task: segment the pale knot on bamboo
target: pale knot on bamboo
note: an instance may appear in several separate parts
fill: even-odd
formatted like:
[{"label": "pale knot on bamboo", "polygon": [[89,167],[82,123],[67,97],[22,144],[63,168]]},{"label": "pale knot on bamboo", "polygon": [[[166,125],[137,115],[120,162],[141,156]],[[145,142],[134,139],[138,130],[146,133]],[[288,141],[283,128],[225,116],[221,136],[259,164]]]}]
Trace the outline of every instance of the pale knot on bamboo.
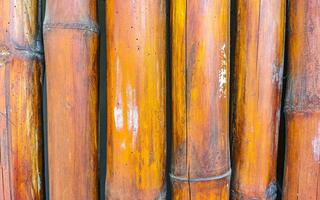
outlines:
[{"label": "pale knot on bamboo", "polygon": [[4,65],[7,61],[8,63],[8,60],[10,56],[11,53],[10,52],[8,47],[4,46],[0,46],[0,66]]}]

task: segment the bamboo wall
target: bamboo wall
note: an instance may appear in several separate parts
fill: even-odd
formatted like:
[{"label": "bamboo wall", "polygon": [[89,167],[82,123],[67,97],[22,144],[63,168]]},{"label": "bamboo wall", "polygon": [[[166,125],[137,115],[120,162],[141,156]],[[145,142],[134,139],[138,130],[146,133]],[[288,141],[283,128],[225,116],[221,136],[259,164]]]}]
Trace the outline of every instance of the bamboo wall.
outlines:
[{"label": "bamboo wall", "polygon": [[320,0],[80,0],[0,0],[0,200],[95,200],[102,199],[115,200],[192,199],[203,200],[282,199],[317,200],[320,193],[319,179],[320,151],[320,53]]}]

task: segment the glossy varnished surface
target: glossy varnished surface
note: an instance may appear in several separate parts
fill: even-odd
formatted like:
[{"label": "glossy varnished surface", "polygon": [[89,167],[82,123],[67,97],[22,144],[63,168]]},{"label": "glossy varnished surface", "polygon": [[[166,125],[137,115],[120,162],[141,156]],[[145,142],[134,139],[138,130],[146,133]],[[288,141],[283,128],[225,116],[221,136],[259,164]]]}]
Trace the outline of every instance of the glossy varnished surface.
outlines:
[{"label": "glossy varnished surface", "polygon": [[165,199],[165,154],[166,128],[165,117],[166,109],[165,100],[166,80],[165,76],[166,62],[166,1],[160,0],[142,0],[138,1],[132,0],[107,0],[107,15],[107,113],[107,142],[107,168],[106,191],[106,199]]},{"label": "glossy varnished surface", "polygon": [[241,0],[237,0],[237,25],[235,62],[235,81],[233,119],[233,138],[232,161],[233,165],[232,194],[233,199],[274,199],[276,194],[276,171],[277,149],[280,116],[283,67],[285,20],[285,0],[261,0],[257,1]]},{"label": "glossy varnished surface", "polygon": [[303,1],[291,0],[289,6],[288,55],[288,78],[285,109],[286,111],[286,129],[287,142],[286,155],[283,199],[289,200],[294,199],[306,199],[315,200],[320,199],[320,172],[319,170],[320,156],[320,69],[319,65],[320,59],[319,53],[320,39],[320,10],[319,1],[315,0]]},{"label": "glossy varnished surface", "polygon": [[39,25],[38,21],[40,13],[38,11],[39,5],[39,1],[35,0],[25,1],[20,0],[16,1],[9,1],[1,0],[0,3],[0,105],[0,200],[38,200],[43,199],[43,192],[44,186],[42,176],[42,135],[41,102],[41,83],[42,65],[41,46],[39,42]]},{"label": "glossy varnished surface", "polygon": [[[171,171],[172,193],[172,199],[228,199],[230,173],[228,173],[230,168],[228,132],[229,104],[229,1],[199,0],[177,0],[171,2],[172,61],[171,66],[172,70],[173,134],[172,167]],[[207,178],[216,180],[205,181]]]},{"label": "glossy varnished surface", "polygon": [[98,158],[97,151],[98,113],[97,90],[98,86],[97,75],[97,51],[98,37],[96,21],[96,1],[92,0],[69,0],[63,1],[51,0],[47,0],[46,15],[44,26],[44,41],[46,65],[47,89],[48,121],[48,146],[49,168],[49,191],[51,200],[67,200],[71,199],[84,200],[88,199],[93,200],[97,199],[98,192],[97,163]]}]

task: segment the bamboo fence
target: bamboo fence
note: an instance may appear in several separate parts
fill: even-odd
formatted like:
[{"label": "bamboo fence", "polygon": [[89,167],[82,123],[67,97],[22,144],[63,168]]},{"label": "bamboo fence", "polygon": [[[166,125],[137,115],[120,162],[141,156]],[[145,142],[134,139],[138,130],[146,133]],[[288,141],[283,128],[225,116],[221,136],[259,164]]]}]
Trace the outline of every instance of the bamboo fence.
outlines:
[{"label": "bamboo fence", "polygon": [[[203,200],[282,199],[317,200],[320,193],[320,65],[318,49],[320,45],[320,0],[255,0],[106,0],[103,7],[97,7],[97,0],[0,0],[0,200],[91,200],[106,199],[110,200],[193,199]],[[106,68],[105,81],[99,80],[99,68]],[[285,131],[280,133],[279,126],[285,127]],[[279,135],[286,138],[284,142],[278,139]],[[106,103],[106,110],[98,107]]]}]

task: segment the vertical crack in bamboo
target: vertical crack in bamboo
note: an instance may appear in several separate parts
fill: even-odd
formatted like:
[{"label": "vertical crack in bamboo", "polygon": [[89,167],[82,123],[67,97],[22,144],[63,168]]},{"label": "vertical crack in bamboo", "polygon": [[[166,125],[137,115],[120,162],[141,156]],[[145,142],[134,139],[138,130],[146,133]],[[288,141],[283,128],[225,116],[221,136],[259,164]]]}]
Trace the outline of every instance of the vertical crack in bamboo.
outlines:
[{"label": "vertical crack in bamboo", "polygon": [[96,6],[96,0],[46,0],[46,14],[43,27],[44,31],[44,41],[46,65],[47,89],[48,121],[48,148],[49,170],[49,195],[51,200],[70,199],[84,200],[89,199],[98,199],[98,155],[97,150],[98,146],[97,142],[98,126],[98,77],[97,70],[98,32]]},{"label": "vertical crack in bamboo", "polygon": [[[187,172],[188,192],[188,199],[191,200],[192,196],[191,195],[190,173],[190,167],[189,158],[190,150],[189,145],[190,143],[188,135],[188,122],[187,118],[188,114],[188,93],[185,91],[184,97],[185,99],[185,123],[186,145],[186,160]],[[184,52],[185,50],[184,57],[185,55],[184,59],[186,60],[185,66],[187,65],[188,55],[187,47],[188,31],[188,0],[185,0],[185,6],[184,29],[185,33],[184,40]],[[188,88],[188,69],[186,66],[184,70],[185,72],[184,78],[185,84],[185,90]],[[174,24],[172,24],[172,29],[174,28]],[[180,8],[181,10],[182,12],[182,8]],[[174,192],[173,190],[173,194],[174,196]]]},{"label": "vertical crack in bamboo", "polygon": [[1,170],[0,183],[0,194],[2,199],[23,199],[27,200],[44,199],[42,179],[43,174],[42,149],[42,139],[41,90],[42,52],[42,46],[38,41],[41,36],[39,28],[41,21],[41,14],[39,10],[41,2],[37,0],[32,0],[28,1],[1,1],[0,4],[0,107],[0,166]]},{"label": "vertical crack in bamboo", "polygon": [[198,198],[213,199],[229,199],[229,182],[231,173],[229,155],[228,131],[229,127],[228,119],[229,101],[229,8],[229,1],[211,1],[177,0],[171,2],[171,22],[172,74],[173,132],[172,167],[170,175],[173,189],[172,199],[194,199]]}]

